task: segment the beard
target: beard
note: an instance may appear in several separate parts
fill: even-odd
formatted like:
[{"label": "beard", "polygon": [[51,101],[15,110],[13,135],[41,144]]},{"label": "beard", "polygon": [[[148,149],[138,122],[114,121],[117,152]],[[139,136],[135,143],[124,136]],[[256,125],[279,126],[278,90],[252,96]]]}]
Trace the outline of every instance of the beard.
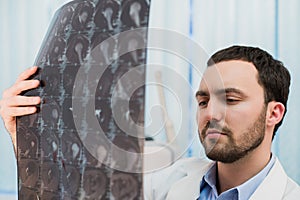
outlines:
[{"label": "beard", "polygon": [[[219,124],[213,120],[209,121],[205,127],[201,132],[200,137],[201,142],[205,150],[205,152],[208,158],[215,161],[219,161],[225,163],[232,163],[244,157],[249,153],[258,147],[262,142],[264,138],[265,134],[266,109],[265,107],[264,107],[261,112],[259,116],[253,124],[247,128],[247,129],[239,138],[235,139],[232,132],[228,127],[224,126],[224,127]],[[206,138],[206,133],[209,128],[212,128],[226,134],[224,137],[226,137],[227,141],[219,141],[219,138]]]}]

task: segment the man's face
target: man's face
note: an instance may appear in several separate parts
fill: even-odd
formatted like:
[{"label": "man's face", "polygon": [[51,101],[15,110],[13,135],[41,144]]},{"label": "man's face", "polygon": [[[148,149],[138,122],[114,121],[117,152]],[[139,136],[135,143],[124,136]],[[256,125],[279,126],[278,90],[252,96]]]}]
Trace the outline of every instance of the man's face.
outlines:
[{"label": "man's face", "polygon": [[197,119],[199,136],[207,155],[210,159],[226,163],[231,163],[243,157],[260,145],[264,139],[265,131],[265,127],[266,107],[264,101],[264,93],[263,89],[258,83],[258,73],[254,65],[248,62],[234,60],[217,63],[216,65],[208,67],[203,76],[197,96],[198,106]]}]

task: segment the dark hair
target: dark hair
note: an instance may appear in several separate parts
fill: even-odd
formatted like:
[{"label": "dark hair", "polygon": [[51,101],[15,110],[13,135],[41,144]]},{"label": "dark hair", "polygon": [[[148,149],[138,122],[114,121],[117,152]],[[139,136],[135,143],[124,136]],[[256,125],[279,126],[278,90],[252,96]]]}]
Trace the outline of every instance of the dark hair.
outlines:
[{"label": "dark hair", "polygon": [[256,47],[238,46],[233,46],[221,50],[212,55],[208,61],[206,66],[210,66],[223,61],[240,60],[252,63],[256,68],[258,72],[258,83],[263,87],[264,91],[264,96],[266,104],[273,101],[281,102],[285,107],[285,111],[282,120],[277,124],[275,126],[273,134],[273,139],[276,133],[276,132],[282,123],[284,117],[286,113],[287,109],[286,107],[288,98],[290,82],[291,77],[289,71],[284,67],[283,63],[273,58],[270,54],[265,51],[261,49]]}]

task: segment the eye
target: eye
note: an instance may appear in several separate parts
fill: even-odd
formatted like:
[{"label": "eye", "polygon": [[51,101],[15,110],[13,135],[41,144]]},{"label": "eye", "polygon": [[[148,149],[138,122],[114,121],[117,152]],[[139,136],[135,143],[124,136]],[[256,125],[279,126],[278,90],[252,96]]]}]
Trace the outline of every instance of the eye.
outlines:
[{"label": "eye", "polygon": [[226,99],[226,103],[229,104],[235,104],[239,102],[239,99],[231,97],[227,97]]},{"label": "eye", "polygon": [[208,101],[204,100],[198,102],[199,107],[205,107],[207,105]]}]

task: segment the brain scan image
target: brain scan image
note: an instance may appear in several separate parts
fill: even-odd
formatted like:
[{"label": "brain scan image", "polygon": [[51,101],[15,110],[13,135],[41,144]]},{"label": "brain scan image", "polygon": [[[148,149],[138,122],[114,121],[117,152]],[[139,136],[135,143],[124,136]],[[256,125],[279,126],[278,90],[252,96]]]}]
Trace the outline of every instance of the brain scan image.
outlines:
[{"label": "brain scan image", "polygon": [[130,116],[131,118],[137,126],[140,126],[140,128],[143,128],[144,120],[144,105],[139,102],[139,100],[130,100],[129,103]]},{"label": "brain scan image", "polygon": [[92,59],[92,64],[100,65],[104,65],[106,66],[110,64],[113,60],[113,58],[114,50],[116,46],[116,42],[110,35],[101,33],[95,33],[95,34],[92,39],[93,43],[91,55]]},{"label": "brain scan image", "polygon": [[41,71],[41,78],[40,80],[42,81],[43,93],[44,95],[49,96],[58,97],[60,92],[58,89],[60,87],[61,83],[61,76],[57,67],[44,67]]},{"label": "brain scan image", "polygon": [[112,144],[113,142],[112,151],[112,160],[111,165],[112,167],[117,169],[121,169],[125,171],[132,171],[133,169],[137,169],[138,167],[142,167],[138,164],[141,162],[141,158],[139,153],[140,151],[138,140],[138,139],[128,136],[119,134],[113,139]]},{"label": "brain scan image", "polygon": [[65,163],[74,164],[78,164],[76,163],[80,162],[82,145],[80,139],[73,133],[69,131],[66,131],[62,136],[62,150],[63,158]]},{"label": "brain scan image", "polygon": [[90,28],[89,26],[91,22],[92,17],[94,10],[94,8],[92,4],[87,1],[82,2],[84,3],[79,3],[75,9],[73,16],[72,23],[72,28],[77,31],[82,31]]},{"label": "brain scan image", "polygon": [[112,87],[113,85],[111,81],[109,80],[113,80],[113,74],[109,68],[107,68],[104,72],[99,81],[97,87],[96,92],[96,96],[102,97],[98,99],[100,100],[103,99],[107,99],[111,98],[112,92]]},{"label": "brain scan image", "polygon": [[50,130],[44,129],[41,135],[40,140],[41,152],[41,156],[44,160],[48,160],[57,161],[58,152],[59,148],[59,144],[58,133],[54,133],[56,132]]},{"label": "brain scan image", "polygon": [[53,30],[54,28],[55,35],[63,35],[70,31],[71,30],[71,26],[70,22],[72,18],[74,11],[74,7],[72,7],[72,5],[62,7],[61,13],[57,18],[56,25],[55,23]]},{"label": "brain scan image", "polygon": [[22,159],[22,160],[18,162],[18,168],[20,176],[20,178],[22,182],[23,185],[27,187],[32,187],[32,188],[36,187],[39,181],[40,170],[39,169],[39,164],[38,160],[34,159]]},{"label": "brain scan image", "polygon": [[145,83],[145,78],[144,67],[141,66],[136,68],[125,67],[121,67],[117,69],[115,75],[114,73],[114,78],[116,81],[115,85],[112,91],[112,96],[115,98],[119,98],[125,100],[133,99],[137,99],[138,98],[137,94],[144,95],[144,87],[142,87]]},{"label": "brain scan image", "polygon": [[20,191],[19,199],[26,200],[39,200],[40,198],[37,191],[36,190],[24,187],[22,187],[22,189]]},{"label": "brain scan image", "polygon": [[59,168],[57,164],[50,162],[44,162],[41,166],[41,182],[43,186],[43,190],[51,191],[56,192],[59,188]]},{"label": "brain scan image", "polygon": [[38,151],[39,145],[38,141],[38,137],[34,132],[29,129],[22,128],[24,129],[22,130],[19,129],[20,133],[19,137],[24,141],[27,141],[19,145],[19,156],[26,158],[37,158]]},{"label": "brain scan image", "polygon": [[129,135],[132,135],[137,136],[138,134],[137,124],[135,122],[132,117],[132,111],[129,106],[128,100],[118,99],[113,102],[113,109],[112,109],[114,121],[116,129],[126,133]]},{"label": "brain scan image", "polygon": [[63,88],[61,92],[63,93],[64,98],[72,98],[73,94],[74,85],[77,73],[79,68],[74,66],[65,66],[62,72],[62,80]]},{"label": "brain scan image", "polygon": [[67,58],[70,63],[83,64],[83,62],[87,54],[89,43],[88,39],[84,36],[80,35],[73,35],[75,36],[71,37],[68,45],[66,54]]},{"label": "brain scan image", "polygon": [[47,61],[46,61],[49,65],[54,64],[58,64],[63,62],[63,57],[66,46],[66,42],[65,42],[64,38],[60,37],[55,37],[51,43],[50,48],[50,50],[47,56]]},{"label": "brain scan image", "polygon": [[73,130],[77,129],[75,127],[73,116],[73,114],[72,109],[73,111],[72,102],[72,98],[66,98],[63,100],[62,109],[62,120],[61,127],[64,129],[69,130]]},{"label": "brain scan image", "polygon": [[119,11],[119,6],[120,8],[119,2],[118,2],[114,0],[106,0],[108,1],[103,1],[103,4],[98,4],[94,19],[94,22],[96,26],[99,30],[112,31],[117,27]]},{"label": "brain scan image", "polygon": [[40,96],[42,100],[35,113],[17,118],[17,151],[18,173],[18,199],[33,200],[47,199],[52,200],[70,200],[143,199],[143,174],[139,173],[143,168],[141,153],[143,152],[143,134],[145,91],[145,69],[146,55],[147,33],[134,28],[147,28],[150,3],[146,0],[74,0],[60,7],[56,12],[34,63],[39,68],[36,74],[29,78],[40,80],[40,87],[21,93],[27,96]]},{"label": "brain scan image", "polygon": [[33,130],[37,127],[40,127],[41,117],[40,109],[38,106],[37,111],[37,112],[31,115],[24,117],[26,116],[22,117],[19,117],[23,120],[21,121],[20,122],[18,126],[18,129],[21,129],[18,131],[22,132],[30,129],[31,127]]},{"label": "brain scan image", "polygon": [[138,182],[135,177],[125,173],[117,172],[112,175],[111,183],[112,193],[115,199],[125,199],[132,200],[136,199],[139,193],[139,189]]},{"label": "brain scan image", "polygon": [[101,199],[105,196],[108,184],[108,180],[105,174],[101,171],[96,169],[90,168],[86,168],[84,172],[83,179],[83,188],[87,197],[87,199]]},{"label": "brain scan image", "polygon": [[44,127],[50,129],[55,130],[58,128],[59,124],[60,111],[60,107],[58,102],[51,98],[45,98],[43,99],[43,103],[41,106],[41,117],[42,123]]},{"label": "brain scan image", "polygon": [[[145,43],[144,38],[144,37],[141,32],[141,34],[137,32],[131,33],[133,32],[130,32],[123,35],[122,34],[122,38],[119,44],[119,50],[121,58],[125,63],[133,63],[131,64],[136,65],[140,62],[144,55],[142,54],[144,53],[143,49],[141,49],[142,46],[143,48]],[[125,54],[123,53],[126,52]]]},{"label": "brain scan image", "polygon": [[110,100],[96,99],[95,102],[96,102],[95,109],[95,115],[98,121],[101,128],[104,133],[108,133],[108,132],[110,129],[110,127],[112,120],[111,120],[113,116],[112,117],[112,112],[110,108],[111,104]]},{"label": "brain scan image", "polygon": [[[133,93],[131,93],[131,100],[135,100],[139,101],[141,98],[142,97],[145,95],[145,88],[141,86],[142,87],[136,87],[133,89]],[[129,102],[130,104],[131,106],[131,101]]]},{"label": "brain scan image", "polygon": [[55,200],[59,199],[59,195],[57,193],[53,192],[51,192],[43,191],[42,195],[41,195],[40,199]]},{"label": "brain scan image", "polygon": [[67,166],[64,166],[62,173],[63,180],[62,181],[65,193],[70,195],[71,196],[76,196],[76,195],[78,192],[80,186],[81,176],[79,169],[76,168],[76,167],[69,165],[65,165]]},{"label": "brain scan image", "polygon": [[121,18],[122,22],[125,26],[132,27],[141,27],[144,22],[145,24],[145,19],[147,15],[148,14],[144,14],[149,12],[149,5],[144,1],[146,0],[129,0],[127,1],[123,1],[122,8],[122,13]]},{"label": "brain scan image", "polygon": [[109,165],[110,154],[109,154],[111,150],[110,145],[110,143],[104,140],[103,136],[99,136],[98,133],[89,132],[83,142],[89,145],[85,145],[84,152],[86,159],[87,164],[88,166],[92,166],[96,168],[104,167],[108,165]]}]

